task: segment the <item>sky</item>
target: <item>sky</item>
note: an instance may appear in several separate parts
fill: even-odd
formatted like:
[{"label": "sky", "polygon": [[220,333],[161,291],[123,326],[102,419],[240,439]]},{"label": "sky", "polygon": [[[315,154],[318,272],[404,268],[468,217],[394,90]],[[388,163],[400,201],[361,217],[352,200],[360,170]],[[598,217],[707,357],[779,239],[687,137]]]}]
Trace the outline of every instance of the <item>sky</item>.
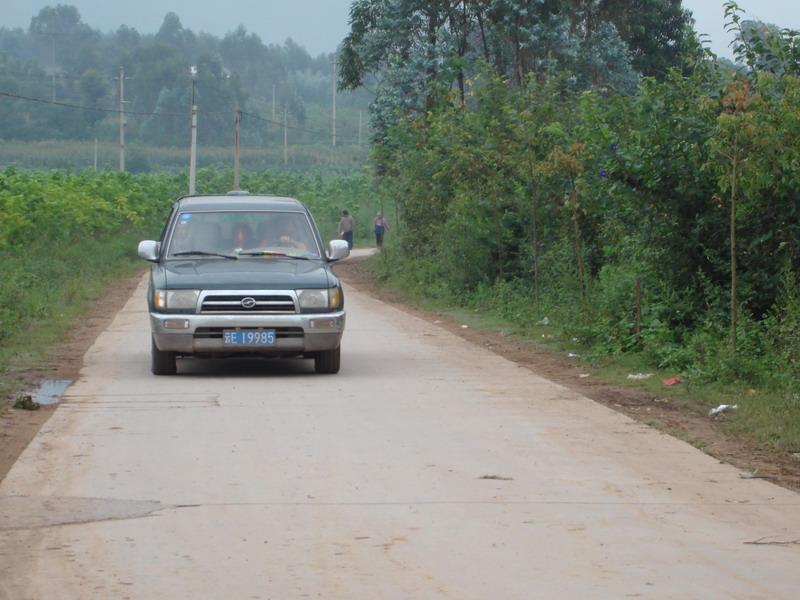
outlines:
[{"label": "sky", "polygon": [[77,7],[84,21],[92,27],[106,31],[116,30],[123,23],[143,33],[156,33],[168,12],[176,12],[184,26],[196,32],[203,31],[220,36],[244,24],[247,29],[259,35],[265,43],[282,44],[289,36],[313,55],[334,51],[349,31],[348,26],[350,0],[127,0],[0,0],[0,26],[27,28],[31,19],[41,8],[58,4],[69,4]]},{"label": "sky", "polygon": [[[288,36],[304,47],[313,55],[334,51],[347,32],[350,0],[227,0],[222,2],[206,0],[0,0],[0,26],[27,28],[31,18],[44,6],[62,3],[77,6],[86,23],[104,31],[111,31],[124,23],[144,33],[154,33],[159,27],[165,14],[171,11],[179,15],[184,26],[196,31],[204,31],[220,36],[243,24],[251,31],[257,33],[265,43],[282,43]],[[729,43],[732,38],[724,32],[723,0],[684,0],[683,5],[694,13],[697,32],[710,35],[711,49],[720,56],[730,57]],[[746,10],[748,17],[786,27],[800,30],[800,0],[738,0],[739,5]]]},{"label": "sky", "polygon": [[[731,35],[727,34],[724,29],[724,19],[723,0],[683,0],[684,8],[691,10],[696,21],[695,26],[696,31],[701,34],[707,34],[711,40],[710,47],[717,55],[731,58],[731,52],[728,46],[732,39]],[[782,28],[788,28],[800,30],[800,0],[737,0],[738,5],[745,10],[745,18],[774,24]]]}]

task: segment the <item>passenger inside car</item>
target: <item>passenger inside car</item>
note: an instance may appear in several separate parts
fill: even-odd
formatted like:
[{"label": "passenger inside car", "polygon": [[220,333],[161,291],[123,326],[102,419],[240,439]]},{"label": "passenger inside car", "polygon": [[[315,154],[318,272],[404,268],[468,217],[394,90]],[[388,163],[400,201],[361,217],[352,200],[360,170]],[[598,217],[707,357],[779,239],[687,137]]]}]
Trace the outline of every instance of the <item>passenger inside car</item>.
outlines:
[{"label": "passenger inside car", "polygon": [[247,223],[239,222],[233,228],[231,248],[237,251],[253,247],[253,236],[251,227]]}]

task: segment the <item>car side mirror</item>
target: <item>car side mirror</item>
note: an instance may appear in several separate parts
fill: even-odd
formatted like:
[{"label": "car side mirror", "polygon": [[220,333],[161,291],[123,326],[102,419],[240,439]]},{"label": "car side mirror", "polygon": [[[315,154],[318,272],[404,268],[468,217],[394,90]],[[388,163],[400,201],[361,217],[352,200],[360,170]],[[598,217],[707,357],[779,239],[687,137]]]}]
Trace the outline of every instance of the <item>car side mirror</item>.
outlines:
[{"label": "car side mirror", "polygon": [[160,249],[160,242],[150,240],[140,241],[138,248],[138,256],[143,259],[152,262],[157,262]]},{"label": "car side mirror", "polygon": [[331,261],[336,261],[347,257],[350,253],[349,244],[344,240],[332,240],[329,244],[328,259]]}]

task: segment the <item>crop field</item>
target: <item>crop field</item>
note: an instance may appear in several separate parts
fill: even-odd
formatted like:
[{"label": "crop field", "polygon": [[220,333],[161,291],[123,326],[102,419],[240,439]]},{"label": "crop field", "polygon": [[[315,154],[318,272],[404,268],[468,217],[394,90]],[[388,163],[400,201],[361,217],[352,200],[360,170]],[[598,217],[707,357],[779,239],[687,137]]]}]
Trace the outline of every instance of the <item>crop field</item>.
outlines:
[{"label": "crop field", "polygon": [[[6,373],[11,370],[24,368],[41,360],[87,304],[100,296],[111,282],[142,269],[145,265],[135,255],[138,240],[157,236],[173,201],[186,192],[186,175],[174,173],[142,174],[137,175],[111,172],[18,171],[13,168],[0,172],[0,261],[3,267],[0,282],[0,396],[11,391]],[[292,196],[304,201],[312,210],[326,239],[335,237],[339,213],[346,208],[356,215],[362,237],[367,235],[369,218],[376,202],[369,178],[361,174],[335,174],[322,171],[317,173],[267,172],[243,172],[242,187],[252,192]],[[231,170],[200,169],[198,177],[198,193],[224,193],[232,186]]]},{"label": "crop field", "polygon": [[[328,170],[342,172],[357,170],[363,163],[367,153],[367,147],[353,144],[333,147],[328,143],[298,144],[289,143],[285,158],[282,141],[260,145],[246,145],[241,148],[241,165],[243,169],[253,171],[276,170],[286,171],[311,170]],[[11,167],[22,169],[56,169],[77,172],[94,168],[95,145],[93,141],[65,140],[21,141],[8,140],[0,144],[0,169]],[[189,147],[149,146],[131,142],[126,149],[126,170],[136,173],[159,171],[187,171],[189,162]],[[233,146],[202,146],[198,148],[198,167],[231,168],[233,164]],[[100,142],[97,146],[97,166],[99,171],[108,170],[117,171],[119,163],[119,145],[111,142]]]}]

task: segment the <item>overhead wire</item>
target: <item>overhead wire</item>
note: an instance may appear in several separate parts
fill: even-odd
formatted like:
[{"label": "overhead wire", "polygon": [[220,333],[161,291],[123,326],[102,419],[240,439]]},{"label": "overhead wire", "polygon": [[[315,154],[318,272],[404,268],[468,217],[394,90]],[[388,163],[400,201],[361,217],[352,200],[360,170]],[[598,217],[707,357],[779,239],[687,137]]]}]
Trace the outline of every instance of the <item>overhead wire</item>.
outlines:
[{"label": "overhead wire", "polygon": [[[0,96],[36,103],[61,107],[66,108],[110,114],[117,114],[124,113],[125,115],[140,116],[179,117],[183,118],[189,116],[191,113],[165,112],[152,111],[152,112],[116,109],[101,107],[95,107],[59,101],[51,100],[16,94],[10,92],[0,91]],[[228,111],[197,111],[203,114],[228,114]]]},{"label": "overhead wire", "polygon": [[[127,116],[162,117],[177,117],[184,118],[188,117],[190,113],[166,112],[157,112],[133,111],[101,107],[95,107],[17,94],[0,90],[0,97],[6,97],[12,99],[64,108],[110,114],[123,114]],[[321,137],[327,137],[332,135],[330,131],[314,130],[266,118],[246,111],[240,111],[240,115],[262,122],[295,131]],[[234,111],[198,111],[199,114],[212,115],[228,114]],[[358,141],[346,139],[341,143],[357,145]],[[297,141],[291,145],[298,145]]]},{"label": "overhead wire", "polygon": [[[322,137],[328,137],[332,135],[332,131],[313,130],[298,126],[285,124],[284,122],[266,118],[249,112],[241,111],[242,116],[246,116],[265,123],[274,125],[291,130],[310,134]],[[343,140],[346,143],[356,144],[357,142],[353,140]]]}]

